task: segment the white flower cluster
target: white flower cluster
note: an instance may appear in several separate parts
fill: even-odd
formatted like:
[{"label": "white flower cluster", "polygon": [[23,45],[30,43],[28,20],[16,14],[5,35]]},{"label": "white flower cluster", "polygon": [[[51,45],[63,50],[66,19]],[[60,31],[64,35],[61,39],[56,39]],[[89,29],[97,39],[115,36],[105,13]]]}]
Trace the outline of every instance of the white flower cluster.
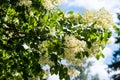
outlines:
[{"label": "white flower cluster", "polygon": [[98,53],[102,52],[102,51],[98,43],[96,42],[93,43],[91,48],[87,48],[85,49],[89,54],[89,56],[92,56]]},{"label": "white flower cluster", "polygon": [[82,21],[88,24],[93,23],[95,23],[95,28],[99,28],[108,29],[112,26],[113,26],[113,20],[112,15],[107,12],[104,8],[100,9],[99,11],[95,12],[88,10],[87,9],[83,15],[83,20]]},{"label": "white flower cluster", "polygon": [[[71,36],[66,35],[65,37],[65,41],[64,45],[66,46],[65,51],[67,53],[71,53],[69,52],[75,53],[77,53],[81,51],[84,51],[84,47],[86,47],[86,42],[85,41],[81,41],[74,37],[75,36],[69,35]],[[69,50],[70,50],[71,51],[69,51]]]},{"label": "white flower cluster", "polygon": [[4,21],[8,21],[9,18],[7,14],[4,19]]},{"label": "white flower cluster", "polygon": [[43,4],[41,5],[43,5],[45,9],[50,9],[60,4],[63,0],[44,0]]},{"label": "white flower cluster", "polygon": [[79,71],[73,68],[72,69],[68,69],[68,75],[70,76],[74,76],[75,77],[79,75],[81,73]]},{"label": "white flower cluster", "polygon": [[50,71],[46,70],[45,71],[43,77],[43,79],[48,79],[49,75],[50,75]]},{"label": "white flower cluster", "polygon": [[16,18],[12,21],[16,24],[19,24],[19,20],[20,19]]},{"label": "white flower cluster", "polygon": [[22,6],[23,6],[23,5],[28,7],[31,6],[32,2],[31,0],[20,0],[19,5]]},{"label": "white flower cluster", "polygon": [[41,53],[46,52],[47,52],[46,44],[47,46],[48,42],[47,41],[43,41],[39,46],[39,48],[41,52]]},{"label": "white flower cluster", "polygon": [[55,36],[57,31],[56,31],[55,27],[51,28],[50,29],[50,33],[48,34]]},{"label": "white flower cluster", "polygon": [[82,18],[78,13],[74,13],[69,15],[65,17],[72,22],[76,22],[78,25],[80,21],[81,23],[81,18]]},{"label": "white flower cluster", "polygon": [[95,14],[97,14],[95,12],[90,10],[86,10],[83,15],[83,17],[82,22],[89,23],[93,23],[94,22],[96,18]]},{"label": "white flower cluster", "polygon": [[[99,12],[98,10],[97,17],[98,15],[96,22],[96,24],[98,24],[98,27],[101,27],[106,29],[110,28],[113,24],[113,20],[112,15],[107,12],[103,7],[102,10],[101,8]],[[96,25],[96,26],[97,26],[97,25]]]},{"label": "white flower cluster", "polygon": [[67,47],[64,48],[64,52],[66,60],[71,63],[75,65],[81,65],[81,60],[76,58],[75,59],[76,53],[83,51],[84,51],[84,49],[86,46],[86,42],[85,41],[81,41],[77,39],[73,36],[72,35],[70,36],[66,35],[65,37],[65,41],[64,45]]},{"label": "white flower cluster", "polygon": [[42,58],[41,56],[39,62],[43,65],[47,65],[48,64],[50,66],[56,65],[53,63],[55,62],[53,62],[47,57],[42,56]]},{"label": "white flower cluster", "polygon": [[39,45],[40,53],[45,53],[45,55],[40,57],[39,62],[43,65],[47,65],[48,64],[50,66],[55,65],[54,62],[52,62],[49,58],[48,49],[46,47],[48,46],[49,42],[50,41],[44,41],[40,44]]}]

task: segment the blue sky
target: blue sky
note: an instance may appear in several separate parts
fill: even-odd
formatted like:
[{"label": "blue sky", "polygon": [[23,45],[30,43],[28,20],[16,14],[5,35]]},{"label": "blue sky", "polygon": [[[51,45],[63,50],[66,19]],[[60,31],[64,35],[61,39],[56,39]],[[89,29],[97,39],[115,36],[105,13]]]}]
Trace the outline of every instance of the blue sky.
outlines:
[{"label": "blue sky", "polygon": [[[120,10],[119,11],[120,5],[120,0],[64,0],[64,1],[59,7],[62,9],[66,12],[71,11],[78,12],[82,14],[83,13],[85,9],[94,10],[96,11],[103,7],[113,15],[114,22],[118,22],[116,14],[116,12],[119,12]],[[107,64],[111,63],[112,57],[112,52],[113,54],[115,49],[116,50],[118,46],[114,44],[115,39],[113,37],[117,35],[114,34],[111,38],[113,42],[111,44],[107,45],[106,46],[106,47],[103,51],[103,52],[105,56],[104,60],[102,57],[98,62],[95,58],[88,59],[96,62],[94,64],[91,68],[91,74],[93,74],[93,75],[97,73],[98,73],[101,78],[101,80],[105,79],[106,80],[110,80],[109,77],[109,76],[105,70],[107,68]],[[47,80],[59,80],[58,77],[57,75],[57,77],[53,76],[52,76]]]}]

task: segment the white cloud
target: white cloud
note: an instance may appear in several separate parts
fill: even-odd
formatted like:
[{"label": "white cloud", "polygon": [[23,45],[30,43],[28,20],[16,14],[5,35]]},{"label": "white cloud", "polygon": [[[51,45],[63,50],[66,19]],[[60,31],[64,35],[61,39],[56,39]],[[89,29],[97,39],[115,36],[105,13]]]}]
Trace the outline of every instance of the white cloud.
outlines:
[{"label": "white cloud", "polygon": [[92,76],[98,75],[99,79],[102,80],[111,80],[109,78],[109,74],[107,72],[107,65],[105,64],[100,60],[98,60],[94,57],[91,58],[87,60],[94,63],[91,65],[93,66],[90,66],[89,80],[92,80],[91,77]]},{"label": "white cloud", "polygon": [[105,70],[107,67],[108,66],[98,61],[95,61],[94,65],[89,69],[91,70],[90,73],[92,75],[98,74],[100,79],[101,80],[109,80],[109,76],[106,70]]}]

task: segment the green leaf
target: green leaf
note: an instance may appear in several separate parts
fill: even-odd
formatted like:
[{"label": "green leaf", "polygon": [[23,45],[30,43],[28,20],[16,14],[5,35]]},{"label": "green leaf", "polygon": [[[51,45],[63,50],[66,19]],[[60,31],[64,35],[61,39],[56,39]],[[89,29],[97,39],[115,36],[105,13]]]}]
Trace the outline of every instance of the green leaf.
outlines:
[{"label": "green leaf", "polygon": [[96,55],[96,59],[99,60],[101,56],[103,59],[105,57],[103,53],[99,53]]},{"label": "green leaf", "polygon": [[69,11],[68,14],[72,15],[74,12],[73,11]]},{"label": "green leaf", "polygon": [[117,33],[118,35],[119,37],[120,35],[120,28],[118,28],[115,24],[113,27]]},{"label": "green leaf", "polygon": [[43,18],[46,23],[48,19],[48,15],[45,15]]},{"label": "green leaf", "polygon": [[100,55],[103,59],[105,57],[103,53],[100,54]]},{"label": "green leaf", "polygon": [[98,55],[95,56],[98,61],[100,59],[100,55],[96,54]]}]

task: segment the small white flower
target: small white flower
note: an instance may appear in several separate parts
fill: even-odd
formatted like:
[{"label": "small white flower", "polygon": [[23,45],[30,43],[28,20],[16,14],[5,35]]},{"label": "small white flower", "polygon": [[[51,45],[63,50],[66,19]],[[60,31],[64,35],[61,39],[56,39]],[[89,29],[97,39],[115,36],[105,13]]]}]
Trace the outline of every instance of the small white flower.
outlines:
[{"label": "small white flower", "polygon": [[43,4],[41,5],[43,5],[45,9],[49,9],[53,8],[61,3],[63,0],[44,0]]},{"label": "small white flower", "polygon": [[27,49],[31,48],[28,46],[26,46],[28,45],[24,43],[22,46],[26,49]]},{"label": "small white flower", "polygon": [[15,72],[14,76],[18,76],[20,74],[17,72]]},{"label": "small white flower", "polygon": [[47,65],[51,66],[56,65],[53,63],[55,62],[53,62],[47,57],[42,56],[42,58],[41,56],[39,62],[43,65],[49,64]]},{"label": "small white flower", "polygon": [[20,0],[19,5],[22,6],[24,5],[25,6],[29,7],[32,3],[32,1],[30,0]]},{"label": "small white flower", "polygon": [[30,13],[29,13],[32,18],[34,15],[34,14],[31,10]]},{"label": "small white flower", "polygon": [[73,69],[68,69],[68,74],[71,76],[75,77],[79,75],[81,73],[77,70],[72,68]]},{"label": "small white flower", "polygon": [[16,18],[12,21],[16,24],[19,24],[19,19]]},{"label": "small white flower", "polygon": [[6,21],[8,21],[8,15],[6,15],[4,19]]},{"label": "small white flower", "polygon": [[50,33],[48,34],[55,36],[57,31],[56,31],[55,27],[51,28],[50,29]]}]

